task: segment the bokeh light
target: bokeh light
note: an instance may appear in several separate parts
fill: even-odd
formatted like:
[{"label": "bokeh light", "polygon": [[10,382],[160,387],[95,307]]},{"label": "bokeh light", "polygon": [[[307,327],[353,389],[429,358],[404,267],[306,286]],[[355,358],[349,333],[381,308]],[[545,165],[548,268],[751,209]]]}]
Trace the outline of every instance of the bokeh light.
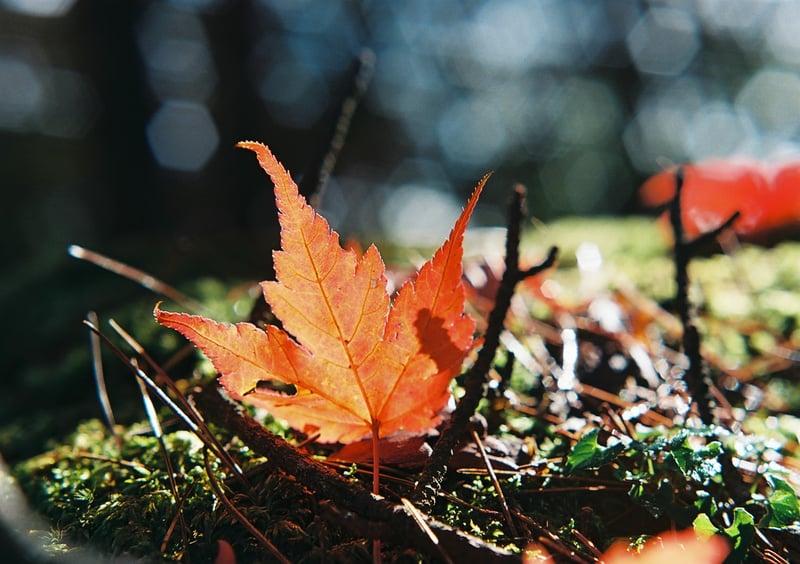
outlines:
[{"label": "bokeh light", "polygon": [[673,8],[653,6],[634,26],[627,37],[628,47],[633,63],[641,73],[676,76],[684,71],[700,49],[701,42],[695,19],[686,11]]},{"label": "bokeh light", "polygon": [[33,132],[56,137],[80,139],[91,126],[97,114],[97,96],[89,81],[83,74],[68,69],[52,67],[47,61],[39,44],[30,41],[11,44],[4,53],[0,52],[0,131],[4,129],[19,133]]},{"label": "bokeh light", "polygon": [[739,108],[751,117],[763,135],[785,138],[791,138],[796,131],[800,122],[800,76],[795,72],[770,68],[763,68],[754,73],[746,82],[737,96],[736,103]]},{"label": "bokeh light", "polygon": [[0,62],[0,125],[5,128],[14,130],[29,127],[38,113],[45,96],[43,82],[33,66],[20,58],[14,57],[1,57]]},{"label": "bokeh light", "polygon": [[41,17],[58,17],[67,13],[75,2],[75,0],[2,0],[0,3],[0,8],[26,15]]},{"label": "bokeh light", "polygon": [[181,171],[194,172],[201,170],[217,148],[219,140],[218,134],[213,120],[204,106],[195,103],[171,101],[159,108],[147,127],[147,137],[155,159],[165,168]]},{"label": "bokeh light", "polygon": [[374,54],[374,70],[317,206],[343,238],[380,243],[389,260],[402,256],[392,244],[439,246],[479,178],[494,170],[469,226],[499,227],[468,233],[468,252],[501,249],[506,202],[515,182],[528,186],[528,209],[539,223],[570,215],[614,215],[644,212],[636,193],[643,180],[670,164],[712,158],[798,159],[800,154],[800,3],[784,0],[410,0],[401,2],[358,0],[137,0],[0,0],[0,261],[0,309],[12,320],[15,337],[3,355],[2,373],[16,375],[35,366],[39,378],[61,363],[66,340],[86,342],[79,321],[90,306],[110,312],[110,302],[128,300],[131,284],[102,295],[111,278],[68,259],[65,249],[73,243],[104,252],[180,286],[205,275],[235,282],[268,278],[279,232],[270,184],[251,156],[234,148],[237,141],[251,139],[267,142],[308,194],[313,194],[339,112],[354,82],[356,64],[366,47]]},{"label": "bokeh light", "polygon": [[[507,188],[516,181],[529,186],[531,212],[543,221],[572,214],[614,214],[641,211],[635,191],[644,178],[671,163],[721,157],[790,158],[800,152],[800,8],[796,2],[729,0],[666,3],[653,0],[544,0],[361,2],[351,0],[227,3],[220,0],[144,1],[111,18],[102,4],[49,0],[0,0],[0,135],[12,146],[20,139],[60,141],[96,162],[114,162],[86,189],[85,196],[119,202],[120,215],[143,194],[122,196],[120,177],[182,206],[188,193],[196,196],[196,207],[221,204],[222,184],[234,207],[222,221],[253,231],[269,196],[248,185],[236,189],[228,181],[236,140],[250,137],[268,142],[299,178],[313,177],[362,48],[369,47],[376,55],[373,78],[360,106],[322,203],[336,226],[347,234],[416,240],[418,235],[403,238],[401,220],[428,225],[432,234],[487,170],[496,172],[476,214],[476,223],[501,224]],[[176,186],[173,171],[198,173]]]},{"label": "bokeh light", "polygon": [[147,70],[149,84],[156,96],[163,101],[175,98],[205,101],[211,95],[216,84],[216,73],[203,24],[198,16],[192,13],[177,9],[171,10],[162,6],[151,5],[139,21],[137,37],[143,60]]}]

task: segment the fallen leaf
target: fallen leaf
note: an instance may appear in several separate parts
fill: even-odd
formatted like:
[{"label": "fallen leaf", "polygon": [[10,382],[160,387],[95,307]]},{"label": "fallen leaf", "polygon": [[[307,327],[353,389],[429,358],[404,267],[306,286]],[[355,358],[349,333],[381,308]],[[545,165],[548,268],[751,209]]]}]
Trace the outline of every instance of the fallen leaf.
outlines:
[{"label": "fallen leaf", "polygon": [[236,558],[234,550],[228,541],[221,539],[217,541],[218,549],[214,562],[214,564],[236,564]]},{"label": "fallen leaf", "polygon": [[677,532],[665,532],[649,540],[639,553],[630,552],[628,541],[619,541],[613,545],[603,554],[601,561],[607,564],[673,564],[677,562],[688,562],[700,564],[718,564],[724,561],[730,550],[728,543],[720,536],[716,535],[708,537],[698,536],[692,528]]},{"label": "fallen leaf", "polygon": [[[800,163],[793,162],[776,164],[739,159],[716,159],[682,166],[684,180],[681,205],[684,228],[687,235],[692,238],[718,227],[736,211],[740,211],[740,216],[734,223],[733,228],[738,235],[749,240],[760,240],[769,239],[770,235],[797,228],[800,223],[800,201],[795,197],[797,182],[800,177]],[[675,193],[675,173],[678,167],[672,167],[646,180],[639,193],[644,204],[653,207],[665,204],[673,198]]]},{"label": "fallen leaf", "polygon": [[[443,246],[423,265],[415,278],[404,283],[391,304],[384,264],[375,246],[371,246],[361,255],[341,247],[338,234],[308,205],[290,176],[265,145],[245,141],[238,146],[252,150],[274,183],[281,230],[281,249],[273,254],[277,281],[261,282],[264,297],[284,329],[269,325],[265,331],[249,323],[223,324],[198,316],[166,312],[155,306],[156,321],[183,334],[207,355],[221,375],[220,382],[233,397],[261,407],[305,433],[319,433],[318,441],[350,443],[371,435],[373,441],[396,432],[422,433],[437,425],[450,397],[449,386],[474,342],[475,321],[465,313],[465,292],[462,282],[463,234],[487,177],[481,180]],[[264,388],[264,381],[294,386],[294,393]]]}]

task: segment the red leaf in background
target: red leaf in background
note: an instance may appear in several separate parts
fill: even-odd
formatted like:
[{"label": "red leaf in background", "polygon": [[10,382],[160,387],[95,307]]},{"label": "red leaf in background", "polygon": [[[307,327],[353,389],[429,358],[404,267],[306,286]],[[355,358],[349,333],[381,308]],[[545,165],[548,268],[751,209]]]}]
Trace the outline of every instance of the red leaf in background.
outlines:
[{"label": "red leaf in background", "polygon": [[[744,160],[710,160],[702,163],[683,165],[684,179],[682,206],[682,217],[686,234],[691,238],[718,227],[737,210],[741,215],[733,226],[737,234],[748,239],[760,239],[771,233],[800,225],[800,163],[787,163],[779,166]],[[671,200],[675,193],[675,166],[646,180],[640,191],[642,202],[649,206],[660,206]]]},{"label": "red leaf in background", "polygon": [[607,564],[673,564],[680,562],[703,564],[719,564],[723,562],[730,551],[728,543],[720,536],[716,535],[709,537],[698,536],[692,528],[677,532],[666,532],[654,537],[647,542],[639,553],[633,553],[628,550],[629,543],[625,541],[619,541],[610,547],[603,555],[601,560]]},{"label": "red leaf in background", "polygon": [[[681,531],[667,531],[648,540],[639,553],[630,551],[630,543],[625,540],[617,541],[600,556],[599,562],[605,564],[675,564],[681,562],[688,564],[722,564],[730,551],[730,545],[720,536],[716,535],[709,537],[698,536],[692,528]],[[545,548],[540,545],[533,544],[523,553],[523,564],[532,564],[536,562],[553,563],[554,561]]]}]

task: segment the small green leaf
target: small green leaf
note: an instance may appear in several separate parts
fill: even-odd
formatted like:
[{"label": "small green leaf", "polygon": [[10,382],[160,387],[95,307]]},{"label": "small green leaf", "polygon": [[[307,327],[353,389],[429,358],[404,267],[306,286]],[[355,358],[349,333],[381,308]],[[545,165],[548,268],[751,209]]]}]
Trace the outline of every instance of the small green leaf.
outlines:
[{"label": "small green leaf", "polygon": [[708,515],[704,513],[699,513],[693,522],[693,530],[699,535],[705,537],[709,537],[719,532],[716,526],[711,521]]},{"label": "small green leaf", "polygon": [[735,555],[743,555],[753,542],[755,535],[755,525],[753,516],[743,508],[737,507],[734,509],[733,524],[724,530],[725,534],[733,540],[733,550],[731,557]]},{"label": "small green leaf", "polygon": [[665,459],[673,461],[685,477],[701,482],[705,481],[721,473],[721,466],[717,458],[723,450],[720,441],[709,442],[706,446],[695,449],[691,444],[687,435],[681,441],[673,440],[670,446],[670,451]]},{"label": "small green leaf", "polygon": [[625,450],[625,446],[620,443],[607,447],[598,444],[599,429],[596,428],[588,432],[576,443],[571,452],[567,455],[566,464],[567,472],[571,473],[579,469],[594,468],[600,467],[615,459],[619,454]]},{"label": "small green leaf", "polygon": [[706,513],[711,517],[717,514],[717,505],[715,499],[708,491],[702,490],[697,490],[696,495],[696,499],[692,506],[700,513]]},{"label": "small green leaf", "polygon": [[770,518],[767,526],[780,528],[791,525],[800,519],[800,504],[796,493],[791,485],[783,479],[771,474],[766,474],[765,478],[773,490],[771,495],[767,498],[767,502],[770,509]]}]

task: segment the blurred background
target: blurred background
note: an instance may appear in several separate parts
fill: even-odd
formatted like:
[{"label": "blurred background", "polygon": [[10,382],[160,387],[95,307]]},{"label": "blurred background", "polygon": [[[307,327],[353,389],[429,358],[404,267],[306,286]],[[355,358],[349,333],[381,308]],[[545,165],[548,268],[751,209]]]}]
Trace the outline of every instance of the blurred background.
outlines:
[{"label": "blurred background", "polygon": [[352,87],[355,63],[365,46],[375,53],[374,72],[322,201],[321,210],[342,235],[407,244],[439,244],[480,176],[495,171],[472,225],[503,225],[503,205],[514,181],[528,185],[530,214],[545,222],[566,215],[615,215],[639,212],[634,193],[645,177],[670,163],[738,154],[781,159],[798,151],[800,107],[800,3],[763,0],[507,0],[369,1],[176,0],[116,2],[100,0],[0,0],[0,310],[4,315],[0,377],[13,392],[0,405],[0,418],[14,418],[36,402],[47,405],[84,389],[54,383],[53,374],[68,365],[69,350],[88,341],[80,322],[88,308],[103,311],[144,292],[133,284],[66,256],[67,245],[76,243],[120,259],[176,284],[204,274],[228,280],[261,279],[270,273],[269,252],[278,242],[270,185],[250,154],[233,147],[242,138],[265,141],[297,178],[314,178],[343,100]]}]

